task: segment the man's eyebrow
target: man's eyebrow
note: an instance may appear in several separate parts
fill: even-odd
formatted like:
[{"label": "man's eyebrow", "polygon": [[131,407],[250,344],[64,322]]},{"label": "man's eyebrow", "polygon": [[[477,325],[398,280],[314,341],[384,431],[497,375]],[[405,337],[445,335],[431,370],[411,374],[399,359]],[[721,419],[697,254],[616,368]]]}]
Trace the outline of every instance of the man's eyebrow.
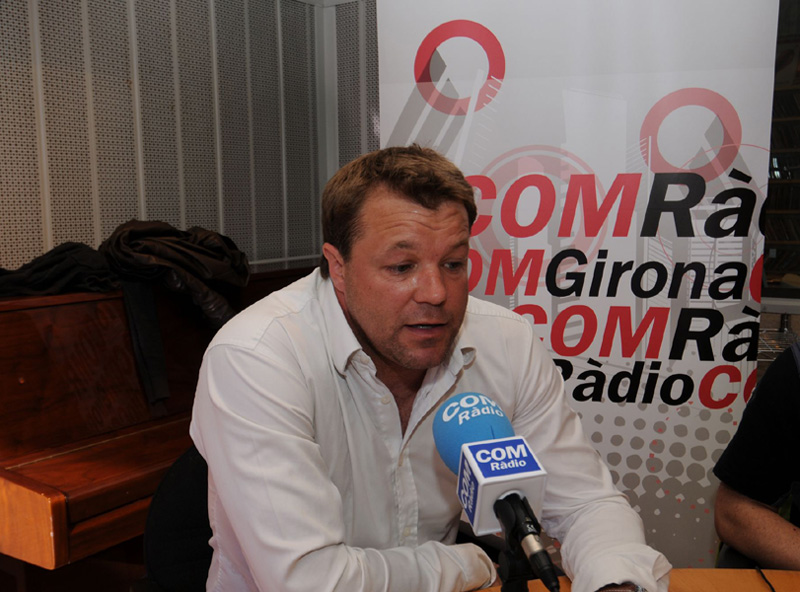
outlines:
[{"label": "man's eyebrow", "polygon": [[416,248],[416,243],[406,240],[401,240],[394,244],[389,247],[389,250],[410,250]]},{"label": "man's eyebrow", "polygon": [[[411,250],[417,247],[419,245],[416,242],[404,239],[399,241],[388,248],[388,250]],[[456,250],[463,247],[469,247],[469,237],[452,245],[451,250]]]},{"label": "man's eyebrow", "polygon": [[469,248],[469,239],[467,238],[452,245],[449,251],[450,252],[459,250],[463,248]]}]

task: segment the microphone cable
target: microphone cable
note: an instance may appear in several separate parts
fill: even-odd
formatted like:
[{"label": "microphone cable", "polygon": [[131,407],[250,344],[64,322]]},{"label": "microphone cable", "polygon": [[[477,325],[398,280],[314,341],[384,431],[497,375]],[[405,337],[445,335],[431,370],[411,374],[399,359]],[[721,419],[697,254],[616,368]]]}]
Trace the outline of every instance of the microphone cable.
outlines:
[{"label": "microphone cable", "polygon": [[771,591],[771,592],[775,592],[775,590],[773,586],[760,567],[761,566],[755,566],[755,569],[757,572],[768,586]]}]

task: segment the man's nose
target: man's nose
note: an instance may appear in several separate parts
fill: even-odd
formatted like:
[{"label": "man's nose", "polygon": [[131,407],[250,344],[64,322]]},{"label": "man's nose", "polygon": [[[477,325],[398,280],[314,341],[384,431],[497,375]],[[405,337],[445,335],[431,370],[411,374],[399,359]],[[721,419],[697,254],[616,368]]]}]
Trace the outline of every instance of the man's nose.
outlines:
[{"label": "man's nose", "polygon": [[446,285],[442,276],[443,271],[437,268],[423,269],[418,276],[415,297],[418,302],[436,305],[442,304],[446,298]]}]

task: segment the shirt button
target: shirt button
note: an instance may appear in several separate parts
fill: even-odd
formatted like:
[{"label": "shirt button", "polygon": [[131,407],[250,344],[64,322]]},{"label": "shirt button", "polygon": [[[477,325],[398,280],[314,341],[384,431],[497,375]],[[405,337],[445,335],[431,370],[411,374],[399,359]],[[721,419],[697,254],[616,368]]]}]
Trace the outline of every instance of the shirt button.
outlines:
[{"label": "shirt button", "polygon": [[407,538],[411,535],[412,530],[410,527],[406,527],[403,531],[403,536]]},{"label": "shirt button", "polygon": [[385,405],[388,405],[391,401],[391,397],[390,395],[386,395],[381,399],[381,403]]}]

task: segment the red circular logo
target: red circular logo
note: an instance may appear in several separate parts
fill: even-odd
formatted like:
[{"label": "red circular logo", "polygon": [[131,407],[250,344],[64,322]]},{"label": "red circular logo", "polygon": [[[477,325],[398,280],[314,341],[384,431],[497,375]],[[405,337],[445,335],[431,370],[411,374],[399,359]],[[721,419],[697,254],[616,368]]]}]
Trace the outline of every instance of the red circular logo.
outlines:
[{"label": "red circular logo", "polygon": [[[707,182],[723,174],[734,161],[738,153],[742,138],[742,125],[737,113],[731,103],[721,95],[708,89],[698,88],[686,88],[670,93],[658,101],[650,110],[643,121],[640,135],[642,156],[650,163],[651,170],[658,172],[694,172],[700,174]],[[693,169],[686,169],[672,165],[663,156],[658,145],[658,131],[667,116],[683,106],[699,106],[708,109],[718,117],[723,129],[723,139],[716,156],[704,165]]]},{"label": "red circular logo", "polygon": [[463,37],[471,39],[478,43],[486,54],[489,66],[486,79],[475,100],[475,111],[479,110],[491,101],[498,91],[505,74],[505,57],[500,43],[491,31],[479,23],[466,20],[455,20],[443,24],[432,30],[422,42],[417,52],[414,65],[414,76],[421,94],[429,104],[439,111],[453,115],[465,115],[468,111],[472,97],[457,98],[446,96],[437,89],[431,73],[431,61],[439,46],[447,40],[458,37]]}]

